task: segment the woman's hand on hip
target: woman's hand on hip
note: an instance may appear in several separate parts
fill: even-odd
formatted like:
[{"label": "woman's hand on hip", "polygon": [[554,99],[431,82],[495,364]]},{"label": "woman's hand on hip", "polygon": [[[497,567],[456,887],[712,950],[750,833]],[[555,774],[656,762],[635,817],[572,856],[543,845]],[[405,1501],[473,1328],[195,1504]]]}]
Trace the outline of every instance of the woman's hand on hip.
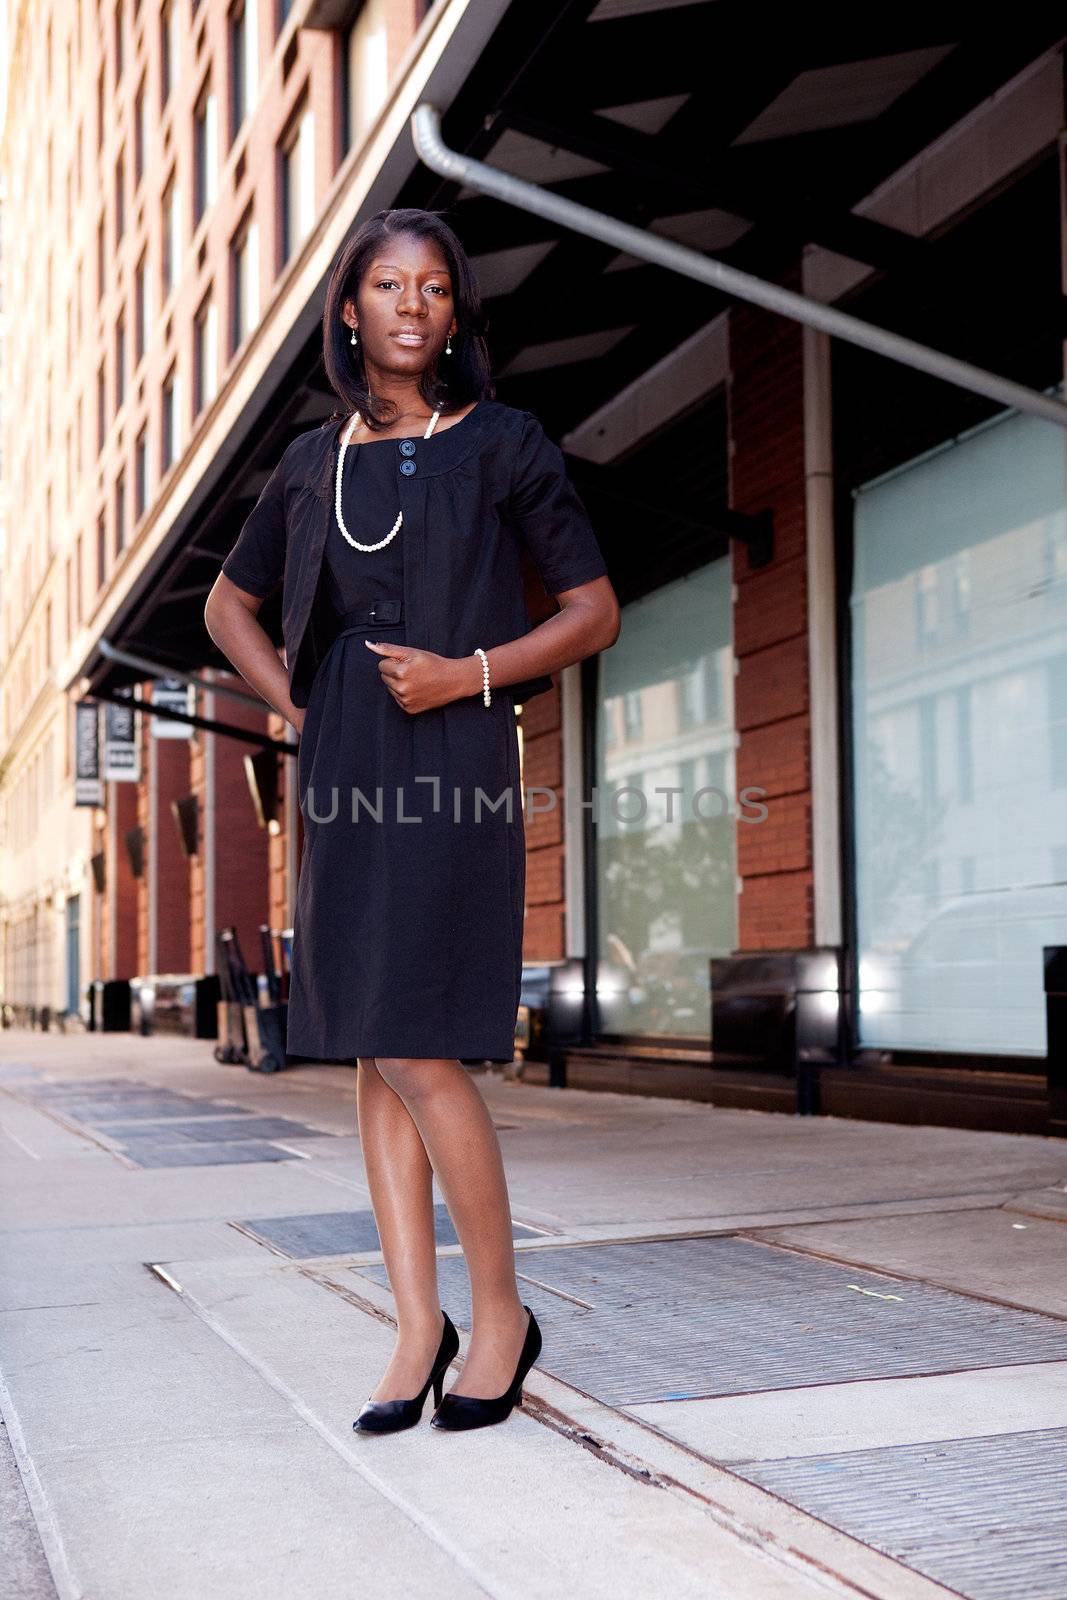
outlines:
[{"label": "woman's hand on hip", "polygon": [[[480,657],[450,658],[406,644],[364,640],[365,645],[380,656],[379,674],[398,705],[405,711],[412,714],[444,705],[464,696],[476,693],[481,687]],[[478,666],[477,681],[473,681],[472,661]]]}]

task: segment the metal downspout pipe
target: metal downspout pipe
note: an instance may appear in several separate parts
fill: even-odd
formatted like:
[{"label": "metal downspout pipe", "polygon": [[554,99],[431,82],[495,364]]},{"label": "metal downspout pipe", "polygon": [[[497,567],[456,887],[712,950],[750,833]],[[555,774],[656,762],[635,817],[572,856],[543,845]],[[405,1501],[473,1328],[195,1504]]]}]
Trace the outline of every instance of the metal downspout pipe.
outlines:
[{"label": "metal downspout pipe", "polygon": [[448,148],[441,139],[439,109],[425,101],[416,108],[411,119],[413,143],[420,159],[430,170],[576,232],[703,283],[726,294],[745,300],[1025,413],[1067,427],[1067,403],[882,328],[796,292],[710,258],[690,248],[618,220]]}]

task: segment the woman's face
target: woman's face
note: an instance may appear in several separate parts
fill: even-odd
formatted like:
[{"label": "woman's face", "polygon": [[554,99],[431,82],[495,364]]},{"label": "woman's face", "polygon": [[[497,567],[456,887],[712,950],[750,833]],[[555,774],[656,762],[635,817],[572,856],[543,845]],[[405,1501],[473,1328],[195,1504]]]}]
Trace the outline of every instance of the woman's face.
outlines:
[{"label": "woman's face", "polygon": [[343,315],[347,325],[357,327],[365,362],[380,371],[400,375],[415,375],[436,361],[448,338],[457,331],[450,275],[444,258],[434,240],[408,235],[396,235],[384,242],[364,273],[355,300],[345,300]]}]

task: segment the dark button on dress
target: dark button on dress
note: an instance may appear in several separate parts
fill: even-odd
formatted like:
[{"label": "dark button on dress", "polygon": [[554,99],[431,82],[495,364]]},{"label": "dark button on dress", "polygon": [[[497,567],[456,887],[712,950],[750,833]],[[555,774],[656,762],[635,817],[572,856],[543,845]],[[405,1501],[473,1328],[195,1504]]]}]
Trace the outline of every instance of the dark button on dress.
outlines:
[{"label": "dark button on dress", "polygon": [[[344,539],[331,508],[323,565],[323,593],[339,628],[313,679],[297,759],[299,801],[306,830],[296,903],[287,1045],[292,1054],[323,1059],[387,1056],[511,1060],[521,977],[525,875],[525,842],[515,709],[508,694],[496,691],[488,708],[479,692],[415,714],[400,708],[379,673],[380,657],[364,640],[404,644],[403,588],[405,527],[380,551],[358,552]],[[345,452],[341,510],[350,535],[366,544],[386,537],[401,506],[396,474],[432,455],[439,438],[433,434],[402,451],[398,440],[375,440]],[[370,620],[365,612],[373,601],[393,603],[379,608],[399,621]],[[419,719],[418,762],[412,732]]]}]

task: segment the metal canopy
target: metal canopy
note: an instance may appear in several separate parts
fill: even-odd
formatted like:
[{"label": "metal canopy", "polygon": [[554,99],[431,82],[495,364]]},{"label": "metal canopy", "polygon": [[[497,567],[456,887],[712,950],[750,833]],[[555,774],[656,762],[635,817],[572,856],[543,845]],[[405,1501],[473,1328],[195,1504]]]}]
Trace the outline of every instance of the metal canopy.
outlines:
[{"label": "metal canopy", "polygon": [[421,160],[435,172],[539,216],[577,234],[583,234],[727,294],[761,306],[1018,410],[1067,427],[1067,404],[842,311],[605,214],[451,149],[441,139],[439,110],[424,102],[412,116],[412,137]]}]

